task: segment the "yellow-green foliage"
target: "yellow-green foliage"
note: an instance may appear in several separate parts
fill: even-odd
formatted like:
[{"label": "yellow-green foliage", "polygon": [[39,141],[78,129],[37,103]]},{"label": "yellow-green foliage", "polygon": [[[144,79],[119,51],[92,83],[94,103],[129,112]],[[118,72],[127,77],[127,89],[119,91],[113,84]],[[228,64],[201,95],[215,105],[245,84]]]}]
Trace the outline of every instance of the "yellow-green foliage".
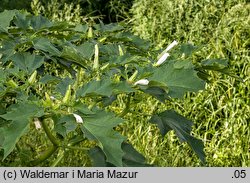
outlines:
[{"label": "yellow-green foliage", "polygon": [[43,6],[39,0],[33,0],[31,3],[31,8],[33,13],[36,15],[40,14],[54,20],[59,21],[67,21],[70,23],[81,23],[84,19],[83,15],[82,17],[81,14],[82,10],[79,4],[76,5],[72,3],[71,4],[63,3],[62,4],[61,0],[51,0],[48,4],[47,6]]},{"label": "yellow-green foliage", "polygon": [[[200,137],[205,143],[205,148],[208,166],[250,166],[250,156],[249,149],[250,129],[249,125],[250,117],[250,49],[250,4],[245,0],[176,0],[136,0],[131,11],[133,15],[132,20],[133,30],[135,33],[156,43],[158,47],[164,47],[175,39],[184,43],[191,42],[197,45],[204,45],[204,47],[196,56],[197,61],[207,58],[217,58],[222,57],[229,60],[230,69],[243,79],[243,82],[231,77],[215,73],[212,73],[212,83],[206,86],[206,91],[196,94],[187,94],[183,101],[177,100],[173,103],[159,104],[150,98],[147,105],[140,103],[135,110],[151,112],[156,109],[160,111],[167,108],[173,108],[183,115],[194,121],[195,126],[193,131],[196,137]],[[149,159],[151,163],[155,163],[160,166],[199,166],[199,161],[190,152],[186,145],[180,145],[173,134],[169,134],[164,140],[161,140],[159,132],[151,125],[147,123],[141,124],[141,121],[146,120],[142,116],[137,119],[129,119],[127,129],[134,128],[125,132],[129,134],[129,139],[135,146],[139,150]]]}]

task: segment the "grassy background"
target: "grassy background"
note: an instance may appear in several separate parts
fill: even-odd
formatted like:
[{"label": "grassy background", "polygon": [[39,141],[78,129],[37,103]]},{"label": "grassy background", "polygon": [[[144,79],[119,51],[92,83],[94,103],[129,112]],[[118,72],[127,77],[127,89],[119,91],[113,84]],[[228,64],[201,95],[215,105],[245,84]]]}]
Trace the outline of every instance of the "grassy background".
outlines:
[{"label": "grassy background", "polygon": [[[205,150],[207,157],[207,166],[250,166],[250,124],[250,92],[249,88],[250,84],[250,8],[250,4],[243,0],[229,0],[215,1],[191,0],[187,1],[179,0],[165,0],[161,1],[153,0],[136,0],[131,11],[133,16],[131,21],[133,32],[144,38],[149,39],[156,43],[159,48],[164,47],[175,39],[182,43],[190,42],[196,45],[204,45],[204,47],[195,57],[196,61],[208,58],[227,58],[231,69],[239,76],[243,78],[244,82],[241,82],[231,77],[217,73],[213,73],[212,83],[206,86],[206,90],[197,94],[187,94],[183,100],[177,100],[173,103],[168,103],[165,105],[157,105],[152,101],[144,107],[149,109],[152,105],[161,110],[168,108],[173,108],[181,114],[194,121],[195,125],[193,131],[195,136],[203,139],[205,146]],[[128,132],[132,143],[152,162],[160,166],[198,166],[199,162],[187,146],[179,143],[172,134],[167,135],[163,140],[159,137],[159,132],[151,125],[141,123],[142,119],[131,119],[127,129],[136,129]],[[138,107],[144,105],[139,103]]]}]

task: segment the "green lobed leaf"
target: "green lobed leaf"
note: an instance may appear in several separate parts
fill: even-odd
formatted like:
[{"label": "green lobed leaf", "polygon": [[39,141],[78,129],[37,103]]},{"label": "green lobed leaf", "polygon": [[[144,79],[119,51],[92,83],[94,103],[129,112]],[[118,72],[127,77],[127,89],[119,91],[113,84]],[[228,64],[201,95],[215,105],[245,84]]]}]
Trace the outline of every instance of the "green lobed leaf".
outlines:
[{"label": "green lobed leaf", "polygon": [[15,53],[11,58],[15,66],[16,66],[22,70],[30,74],[32,73],[44,63],[44,57],[42,56],[37,55],[28,53],[26,52],[17,52],[19,53]]},{"label": "green lobed leaf", "polygon": [[165,100],[169,99],[169,97],[166,91],[166,90],[163,89],[163,88],[155,86],[151,86],[146,88],[141,87],[141,90],[144,92],[149,94],[153,96],[161,102],[165,102]]},{"label": "green lobed leaf", "polygon": [[45,84],[58,83],[62,80],[58,77],[54,76],[47,74],[46,74],[38,81],[41,82],[43,84]]},{"label": "green lobed leaf", "polygon": [[202,141],[190,135],[193,123],[177,113],[175,111],[171,110],[167,110],[157,115],[153,115],[150,120],[151,123],[157,124],[158,128],[159,128],[162,135],[165,136],[167,132],[171,131],[169,130],[174,130],[177,136],[180,140],[182,142],[187,142],[195,152],[204,164],[205,162],[205,154],[203,150],[204,146]]},{"label": "green lobed leaf", "polygon": [[88,29],[88,25],[87,24],[83,25],[79,24],[80,25],[76,25],[76,26],[73,30],[77,32],[79,32],[86,33]]},{"label": "green lobed leaf", "polygon": [[125,138],[117,132],[113,130],[114,127],[123,122],[123,120],[122,119],[117,117],[112,113],[98,110],[95,114],[90,115],[86,116],[82,116],[84,122],[82,127],[81,128],[83,132],[87,137],[88,138],[93,140],[97,140],[99,144],[99,146],[103,151],[104,152],[108,162],[120,167],[122,166],[122,158],[124,154],[121,145]]},{"label": "green lobed leaf", "polygon": [[123,92],[128,93],[136,91],[125,81],[122,81],[115,83],[109,78],[106,78],[99,81],[91,81],[82,87],[77,91],[77,95],[82,97],[87,96],[98,95],[110,97],[113,94],[121,93]]},{"label": "green lobed leaf", "polygon": [[67,90],[69,85],[72,85],[74,81],[70,78],[68,77],[62,79],[61,80],[56,86],[55,91],[59,93],[63,96],[64,96]]},{"label": "green lobed leaf", "polygon": [[84,43],[76,47],[76,48],[81,55],[82,56],[86,59],[91,59],[94,54],[94,50],[95,44],[91,42],[84,42]]},{"label": "green lobed leaf", "polygon": [[34,16],[31,18],[31,22],[30,24],[32,28],[36,31],[41,30],[39,29],[49,28],[53,25],[51,21],[50,21],[46,18],[40,15],[36,16]]},{"label": "green lobed leaf", "polygon": [[217,67],[221,69],[227,67],[228,65],[228,60],[226,59],[207,59],[205,60],[204,60],[200,63],[204,66],[212,66]]},{"label": "green lobed leaf", "polygon": [[123,166],[126,167],[148,167],[153,165],[151,165],[146,163],[146,161],[145,157],[141,154],[135,149],[134,148],[131,144],[125,143],[123,143],[122,146],[122,148],[125,153],[125,155],[123,157]]},{"label": "green lobed leaf", "polygon": [[8,60],[9,62],[9,58],[15,53],[15,49],[17,44],[17,42],[13,40],[5,40],[1,42],[0,53],[1,54],[2,54],[1,60],[3,63],[4,65]]},{"label": "green lobed leaf", "polygon": [[14,20],[14,24],[18,27],[22,29],[27,30],[30,26],[30,18],[25,14],[19,12],[17,13],[16,14],[16,18]]},{"label": "green lobed leaf", "polygon": [[146,63],[146,60],[136,55],[132,55],[127,53],[121,56],[117,55],[112,54],[114,55],[108,55],[107,58],[108,62],[112,64],[117,64],[121,65],[130,63],[138,65],[141,64]]},{"label": "green lobed leaf", "polygon": [[[150,43],[147,41],[140,38],[140,37],[133,34],[129,32],[123,32],[116,34],[114,37],[114,38],[120,40],[118,41],[123,41],[124,43],[128,42],[126,43],[131,43],[136,47],[143,50],[143,51],[147,51],[150,47]],[[132,45],[129,46],[132,47]]]},{"label": "green lobed leaf", "polygon": [[82,96],[82,97],[91,95],[95,95],[110,96],[112,93],[112,88],[110,87],[111,83],[111,80],[106,79],[106,80],[95,81],[91,81],[89,82],[78,90],[77,93],[78,96]]},{"label": "green lobed leaf", "polygon": [[[153,165],[151,165],[146,163],[146,161],[145,157],[134,149],[132,145],[124,142],[123,144],[122,142],[122,149],[124,152],[125,153],[122,160],[123,162],[123,167],[148,167]],[[96,147],[91,149],[90,148],[89,154],[92,160],[92,162],[94,167],[113,167],[114,165],[110,163],[106,162],[106,158],[101,148]]]},{"label": "green lobed leaf", "polygon": [[102,99],[103,106],[106,107],[112,104],[117,98],[117,94],[113,95],[112,95],[109,97],[103,96]]},{"label": "green lobed leaf", "polygon": [[92,115],[96,113],[95,112],[89,109],[88,106],[80,102],[76,102],[73,107],[74,109],[85,115],[90,115],[88,114]]},{"label": "green lobed leaf", "polygon": [[109,56],[117,55],[118,57],[119,53],[119,48],[117,44],[104,44],[106,45],[102,45],[98,46],[100,47],[100,52]]},{"label": "green lobed leaf", "polygon": [[64,137],[66,137],[67,134],[75,130],[77,126],[77,124],[76,120],[72,114],[68,115],[61,115],[57,114],[59,115],[53,115],[52,120],[53,118],[54,123],[55,127],[54,125],[54,130],[58,133]]},{"label": "green lobed leaf", "polygon": [[97,147],[93,147],[95,148],[91,148],[88,153],[92,161],[92,166],[95,167],[114,167],[114,165],[108,162],[106,162],[106,158],[104,153],[101,148]]},{"label": "green lobed leaf", "polygon": [[[149,79],[150,81],[154,81],[159,82],[166,85],[168,88],[168,95],[175,98],[181,98],[185,93],[186,92],[191,91],[196,92],[204,88],[205,86],[205,82],[197,76],[197,71],[193,70],[195,69],[188,63],[191,62],[186,60],[182,61],[176,61],[170,60],[165,63],[159,67],[155,69],[153,74]],[[187,62],[182,64],[175,65],[179,62]]]},{"label": "green lobed leaf", "polygon": [[181,53],[184,53],[187,57],[192,55],[194,51],[195,51],[199,48],[191,44],[187,43],[188,44],[181,44],[180,48],[179,48]]},{"label": "green lobed leaf", "polygon": [[6,119],[4,120],[9,120],[12,122],[7,126],[1,127],[0,130],[3,134],[4,140],[1,145],[4,150],[4,159],[12,152],[16,144],[21,136],[26,132],[29,127],[29,123],[31,119],[35,117],[39,117],[43,115],[43,109],[34,104],[24,103],[20,103],[16,104],[13,104],[10,108],[8,112],[6,114],[0,115],[0,117]]},{"label": "green lobed leaf", "polygon": [[74,45],[69,45],[71,46],[64,46],[62,52],[61,57],[65,59],[69,60],[80,65],[84,67],[86,66],[86,63],[83,55],[78,50]]},{"label": "green lobed leaf", "polygon": [[0,32],[8,32],[8,28],[10,24],[10,23],[13,19],[16,14],[17,11],[15,10],[4,10],[4,11],[0,13]]},{"label": "green lobed leaf", "polygon": [[33,44],[35,49],[45,51],[43,52],[47,52],[53,56],[60,56],[61,54],[61,52],[51,43],[49,39],[45,38],[39,38],[35,40]]}]

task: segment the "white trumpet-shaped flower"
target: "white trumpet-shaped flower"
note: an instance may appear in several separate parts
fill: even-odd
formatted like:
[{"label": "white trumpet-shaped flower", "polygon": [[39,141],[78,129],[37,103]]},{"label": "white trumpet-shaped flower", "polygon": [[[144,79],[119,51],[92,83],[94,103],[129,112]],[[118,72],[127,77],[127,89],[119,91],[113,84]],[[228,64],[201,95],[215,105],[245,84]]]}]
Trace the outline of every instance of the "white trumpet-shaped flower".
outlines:
[{"label": "white trumpet-shaped flower", "polygon": [[34,118],[34,122],[35,126],[36,129],[40,129],[41,127],[40,120],[38,118]]},{"label": "white trumpet-shaped flower", "polygon": [[73,115],[75,118],[77,123],[83,123],[83,121],[82,117],[77,114],[73,113]]},{"label": "white trumpet-shaped flower", "polygon": [[167,52],[172,49],[172,48],[178,44],[179,43],[175,40],[169,45],[168,46],[165,51]]},{"label": "white trumpet-shaped flower", "polygon": [[149,80],[145,79],[140,79],[142,80],[138,80],[138,81],[133,84],[135,85],[144,85],[145,86],[149,84]]},{"label": "white trumpet-shaped flower", "polygon": [[53,96],[50,96],[51,101],[52,100],[56,100],[57,99]]},{"label": "white trumpet-shaped flower", "polygon": [[157,66],[158,66],[165,62],[166,60],[170,55],[169,53],[164,53],[157,62],[156,65]]},{"label": "white trumpet-shaped flower", "polygon": [[158,66],[162,64],[163,64],[170,55],[168,52],[170,50],[179,43],[175,40],[169,45],[168,46],[162,53],[161,52],[160,59],[158,56],[159,59],[158,60],[156,64],[153,65]]}]

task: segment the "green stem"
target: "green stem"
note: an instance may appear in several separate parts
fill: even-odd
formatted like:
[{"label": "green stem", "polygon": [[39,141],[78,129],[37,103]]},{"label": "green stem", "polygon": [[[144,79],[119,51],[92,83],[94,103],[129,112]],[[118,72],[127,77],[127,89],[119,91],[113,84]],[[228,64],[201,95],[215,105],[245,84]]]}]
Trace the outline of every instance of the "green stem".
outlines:
[{"label": "green stem", "polygon": [[70,150],[80,150],[85,151],[90,150],[90,148],[84,147],[78,147],[70,146],[65,147]]},{"label": "green stem", "polygon": [[55,161],[52,163],[51,167],[56,167],[60,161],[61,161],[64,156],[64,150],[61,149],[59,152],[57,157]]},{"label": "green stem", "polygon": [[49,158],[49,157],[59,148],[54,146],[54,145],[50,147],[49,147],[46,152],[41,155],[35,160],[31,161],[31,166],[35,166],[39,164]]},{"label": "green stem", "polygon": [[41,119],[41,124],[45,132],[52,144],[56,147],[60,146],[59,142],[57,140],[53,135],[50,130],[44,119]]},{"label": "green stem", "polygon": [[121,113],[120,115],[119,113],[119,117],[124,117],[130,110],[131,95],[132,94],[129,94],[126,102],[125,107]]}]

